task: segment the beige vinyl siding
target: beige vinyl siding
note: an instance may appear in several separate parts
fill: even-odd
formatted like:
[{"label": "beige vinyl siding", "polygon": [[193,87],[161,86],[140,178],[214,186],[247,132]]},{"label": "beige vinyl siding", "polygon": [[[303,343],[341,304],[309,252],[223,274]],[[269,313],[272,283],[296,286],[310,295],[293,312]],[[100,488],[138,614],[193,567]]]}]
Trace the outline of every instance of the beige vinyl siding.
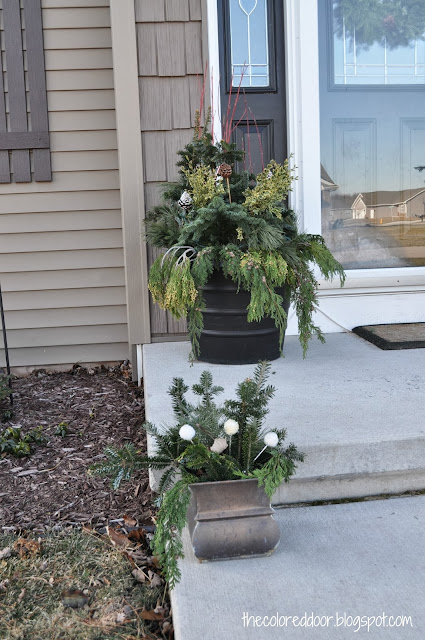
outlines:
[{"label": "beige vinyl siding", "polygon": [[[202,55],[202,43],[201,0],[135,0],[139,61],[139,81],[142,141],[145,175],[145,206],[147,211],[160,201],[160,182],[177,180],[176,160],[176,152],[189,142],[193,134],[194,116],[195,110],[199,109],[205,62]],[[174,320],[171,315],[161,310],[151,302],[151,325],[153,339],[170,334],[177,335],[186,333],[186,322]],[[157,253],[149,249],[150,263]]]},{"label": "beige vinyl siding", "polygon": [[[82,363],[119,361],[128,357],[127,315],[120,201],[109,7],[109,0],[42,0],[46,70],[53,179],[51,183],[0,184],[0,280],[3,292],[12,367],[69,366],[76,362]],[[4,352],[0,353],[0,364],[4,364]],[[7,68],[5,78],[7,88]]]},{"label": "beige vinyl siding", "polygon": [[51,50],[45,52],[45,65],[46,71],[61,70],[69,70],[74,69],[77,63],[79,69],[108,69],[112,68],[112,51],[109,49],[82,49],[79,51],[74,51],[71,59],[66,50]]},{"label": "beige vinyl siding", "polygon": [[75,91],[71,92],[61,91],[49,91],[48,98],[49,108],[52,113],[59,111],[95,110],[100,111],[107,109],[114,109],[115,101],[113,90],[87,90],[85,91]]}]

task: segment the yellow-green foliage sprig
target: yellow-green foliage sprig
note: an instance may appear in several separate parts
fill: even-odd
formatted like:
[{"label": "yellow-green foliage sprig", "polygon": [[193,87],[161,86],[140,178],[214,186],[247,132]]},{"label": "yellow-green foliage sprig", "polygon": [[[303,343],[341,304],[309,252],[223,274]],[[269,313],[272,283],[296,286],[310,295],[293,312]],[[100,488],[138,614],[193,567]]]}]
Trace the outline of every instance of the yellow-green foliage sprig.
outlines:
[{"label": "yellow-green foliage sprig", "polygon": [[189,258],[185,258],[178,264],[175,257],[167,257],[164,261],[162,256],[159,256],[154,263],[151,268],[149,276],[149,287],[154,301],[162,308],[168,310],[178,319],[186,316],[189,310],[194,307],[196,301],[198,296],[198,291],[191,273],[191,267]]},{"label": "yellow-green foliage sprig", "polygon": [[242,270],[260,269],[262,273],[263,282],[273,286],[281,286],[285,283],[288,267],[288,265],[281,255],[277,252],[268,252],[259,250],[261,251],[248,251],[241,254],[240,265]]},{"label": "yellow-green foliage sprig", "polygon": [[282,165],[272,160],[260,174],[258,174],[256,179],[257,185],[252,189],[248,189],[244,192],[245,200],[244,206],[251,214],[256,215],[268,212],[281,219],[282,215],[281,211],[283,202],[291,188],[292,181],[296,179],[294,175],[295,168],[290,168],[288,158]]},{"label": "yellow-green foliage sprig", "polygon": [[194,208],[197,209],[207,206],[212,200],[216,196],[224,193],[224,189],[220,182],[216,182],[216,177],[215,175],[209,166],[202,164],[198,165],[194,168],[190,161],[188,169],[182,169],[183,172],[190,186],[190,192],[192,199]]}]

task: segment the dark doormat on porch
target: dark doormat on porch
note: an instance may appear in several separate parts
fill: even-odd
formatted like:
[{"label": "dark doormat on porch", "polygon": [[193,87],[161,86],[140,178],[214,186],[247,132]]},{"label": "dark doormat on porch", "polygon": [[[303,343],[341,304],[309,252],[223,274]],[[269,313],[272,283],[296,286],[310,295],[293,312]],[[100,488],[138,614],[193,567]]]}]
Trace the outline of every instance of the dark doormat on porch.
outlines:
[{"label": "dark doormat on porch", "polygon": [[418,348],[425,348],[425,322],[423,323],[410,323],[392,324],[370,325],[355,327],[353,332],[382,349],[387,350],[413,349]]}]

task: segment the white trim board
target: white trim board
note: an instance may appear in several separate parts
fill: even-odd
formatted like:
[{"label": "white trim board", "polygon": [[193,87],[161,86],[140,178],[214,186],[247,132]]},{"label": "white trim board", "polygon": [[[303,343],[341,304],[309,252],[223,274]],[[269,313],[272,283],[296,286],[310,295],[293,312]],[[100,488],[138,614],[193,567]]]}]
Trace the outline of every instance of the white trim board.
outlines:
[{"label": "white trim board", "polygon": [[287,0],[284,4],[285,16],[285,27],[287,123],[288,146],[289,154],[293,154],[298,176],[298,180],[293,183],[293,190],[289,198],[289,204],[298,215],[302,228],[309,233],[321,234],[320,175],[320,132],[319,87],[318,39],[317,18],[317,0]]},{"label": "white trim board", "polygon": [[151,339],[148,289],[147,282],[147,259],[146,244],[142,240],[142,221],[144,217],[144,198],[143,165],[140,117],[137,48],[134,0],[111,0],[110,9],[115,97],[116,124],[118,144],[120,188],[127,302],[128,337],[130,345],[149,343]]},{"label": "white trim board", "polygon": [[212,133],[215,141],[220,141],[222,136],[221,119],[221,101],[220,78],[220,60],[218,30],[218,21],[217,0],[206,0],[207,3],[206,8],[208,47],[208,57],[207,57],[210,76],[210,97],[212,100],[213,117],[214,129]]}]

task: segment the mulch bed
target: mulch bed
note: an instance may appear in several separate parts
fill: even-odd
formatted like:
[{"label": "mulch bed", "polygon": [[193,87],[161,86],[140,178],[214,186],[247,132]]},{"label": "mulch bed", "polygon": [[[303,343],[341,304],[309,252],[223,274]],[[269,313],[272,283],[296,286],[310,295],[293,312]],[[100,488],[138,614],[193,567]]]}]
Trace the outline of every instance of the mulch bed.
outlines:
[{"label": "mulch bed", "polygon": [[[86,471],[94,463],[102,459],[105,446],[120,446],[130,441],[142,450],[146,450],[145,431],[141,428],[144,418],[143,391],[131,382],[131,373],[126,365],[109,368],[101,367],[89,371],[76,365],[71,372],[50,374],[42,370],[13,381],[14,412],[12,419],[0,426],[0,432],[8,426],[21,426],[22,434],[42,424],[47,443],[33,445],[33,453],[28,457],[0,456],[0,528],[5,532],[17,529],[31,529],[42,532],[52,527],[60,528],[71,525],[87,524],[96,528],[121,518],[125,514],[138,518],[149,515],[152,496],[149,489],[147,472],[138,473],[118,490],[112,490],[107,479],[89,476]],[[58,425],[64,422],[67,426],[66,436],[54,435]]]}]

